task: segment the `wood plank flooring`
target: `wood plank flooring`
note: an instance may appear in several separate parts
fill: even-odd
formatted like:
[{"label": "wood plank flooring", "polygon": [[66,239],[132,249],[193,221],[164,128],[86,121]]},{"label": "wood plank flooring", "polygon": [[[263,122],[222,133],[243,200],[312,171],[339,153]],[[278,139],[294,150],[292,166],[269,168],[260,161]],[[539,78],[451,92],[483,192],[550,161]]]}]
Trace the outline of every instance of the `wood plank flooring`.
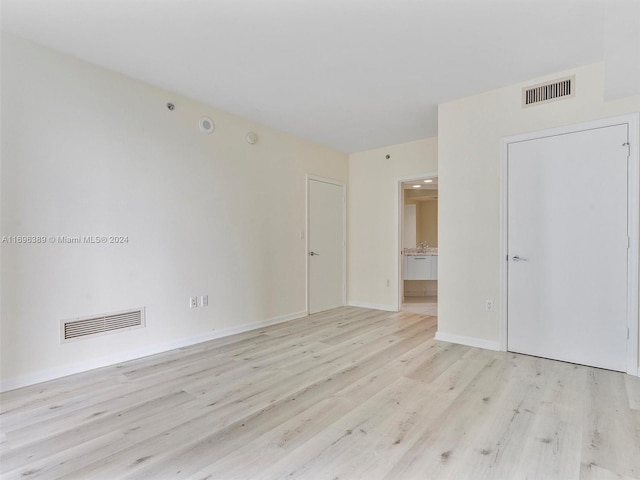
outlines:
[{"label": "wood plank flooring", "polygon": [[625,374],[503,352],[495,352],[435,341],[436,318],[415,313],[391,313],[348,306],[309,317],[1,394],[0,470],[2,479],[255,479],[384,479],[640,479],[640,379]]}]

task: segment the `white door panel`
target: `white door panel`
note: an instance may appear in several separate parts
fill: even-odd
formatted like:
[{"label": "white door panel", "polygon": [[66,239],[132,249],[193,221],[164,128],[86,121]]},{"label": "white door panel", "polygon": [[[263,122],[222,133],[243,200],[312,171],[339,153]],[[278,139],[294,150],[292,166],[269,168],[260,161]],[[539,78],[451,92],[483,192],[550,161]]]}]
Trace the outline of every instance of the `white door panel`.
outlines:
[{"label": "white door panel", "polygon": [[[508,350],[517,352],[622,371],[626,369],[627,349],[627,149],[622,147],[627,140],[627,125],[619,125],[509,144],[508,154]],[[512,261],[515,255],[522,257],[524,261]]]},{"label": "white door panel", "polygon": [[309,249],[308,266],[309,276],[308,291],[309,313],[316,313],[343,305],[344,245],[344,186],[310,179],[308,183],[308,241]]}]

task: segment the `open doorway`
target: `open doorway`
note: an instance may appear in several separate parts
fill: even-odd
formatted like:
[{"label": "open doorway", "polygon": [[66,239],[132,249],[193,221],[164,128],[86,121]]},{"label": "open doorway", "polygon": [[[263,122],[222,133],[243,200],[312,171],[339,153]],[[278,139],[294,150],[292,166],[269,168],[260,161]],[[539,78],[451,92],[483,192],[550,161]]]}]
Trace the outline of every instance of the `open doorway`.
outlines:
[{"label": "open doorway", "polygon": [[433,316],[437,316],[438,272],[438,176],[427,176],[419,178],[399,181],[399,203],[401,208],[399,231],[401,249],[399,266],[400,304],[400,311]]}]

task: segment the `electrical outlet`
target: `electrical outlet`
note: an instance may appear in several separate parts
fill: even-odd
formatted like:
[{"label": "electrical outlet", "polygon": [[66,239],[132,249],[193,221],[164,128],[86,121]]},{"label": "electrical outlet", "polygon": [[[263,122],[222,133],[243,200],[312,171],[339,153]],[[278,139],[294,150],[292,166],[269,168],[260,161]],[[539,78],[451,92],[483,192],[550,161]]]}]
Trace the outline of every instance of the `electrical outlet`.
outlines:
[{"label": "electrical outlet", "polygon": [[205,307],[208,306],[208,295],[201,295],[200,298],[200,305],[201,307]]},{"label": "electrical outlet", "polygon": [[485,307],[486,311],[491,312],[493,311],[494,303],[493,305],[493,300],[486,300]]},{"label": "electrical outlet", "polygon": [[193,296],[189,298],[189,307],[192,308],[196,308],[198,305],[197,297],[195,296]]}]

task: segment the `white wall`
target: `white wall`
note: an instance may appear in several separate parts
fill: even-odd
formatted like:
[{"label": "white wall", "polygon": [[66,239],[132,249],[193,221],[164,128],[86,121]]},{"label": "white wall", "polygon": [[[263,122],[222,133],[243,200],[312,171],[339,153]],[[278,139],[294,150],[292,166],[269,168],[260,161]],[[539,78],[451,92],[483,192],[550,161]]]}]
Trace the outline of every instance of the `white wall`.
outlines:
[{"label": "white wall", "polygon": [[[603,64],[594,64],[466,98],[440,105],[439,110],[439,294],[439,335],[461,336],[486,346],[499,347],[500,298],[499,279],[502,256],[500,249],[500,141],[502,137],[640,111],[640,95],[606,103],[603,98]],[[572,74],[576,74],[576,96],[572,99],[521,109],[521,87]],[[485,312],[485,299],[494,299],[495,312]]]},{"label": "white wall", "polygon": [[640,95],[640,2],[636,0],[617,0],[606,2],[604,41],[604,75],[605,83],[604,98],[609,101],[633,95]]},{"label": "white wall", "polygon": [[[2,40],[2,235],[127,235],[128,245],[2,245],[1,365],[4,389],[204,339],[226,329],[299,315],[305,312],[305,243],[298,235],[305,227],[305,173],[348,181],[348,155],[244,119],[4,34]],[[59,337],[59,320],[138,307],[147,307],[147,328],[61,345]],[[216,123],[216,131],[209,136],[198,131],[198,118],[208,114]],[[188,309],[189,295],[209,294],[209,307]],[[249,146],[244,138],[249,130],[259,133],[259,143]],[[176,104],[172,113],[165,106],[169,100]]]},{"label": "white wall", "polygon": [[[348,221],[348,293],[349,303],[353,305],[376,307],[389,310],[396,310],[398,301],[397,246],[398,213],[397,208],[397,178],[417,178],[426,174],[435,174],[438,168],[437,151],[438,142],[436,137],[422,140],[351,154],[349,158]],[[384,158],[388,153],[391,159]]]}]

